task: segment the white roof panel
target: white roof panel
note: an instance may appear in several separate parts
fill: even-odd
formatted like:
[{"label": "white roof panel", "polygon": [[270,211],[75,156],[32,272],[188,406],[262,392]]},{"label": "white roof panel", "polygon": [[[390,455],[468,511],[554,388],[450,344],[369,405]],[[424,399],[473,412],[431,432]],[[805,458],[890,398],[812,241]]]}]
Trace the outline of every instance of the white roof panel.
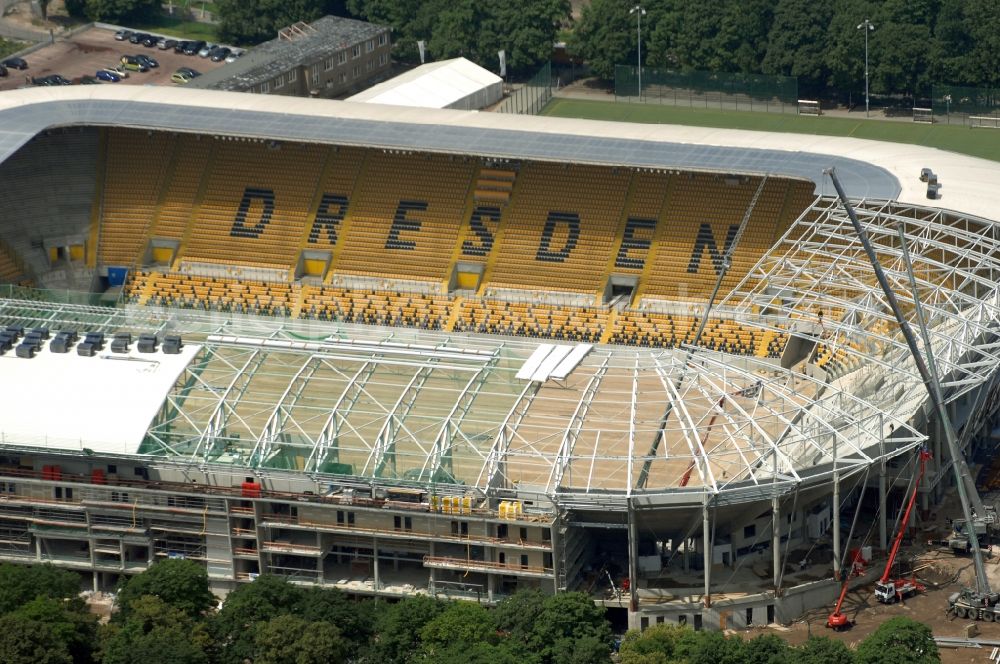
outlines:
[{"label": "white roof panel", "polygon": [[523,364],[516,374],[516,378],[520,380],[530,380],[543,361],[552,351],[555,345],[551,344],[540,344]]},{"label": "white roof panel", "polygon": [[129,354],[112,354],[109,338],[105,350],[92,357],[77,356],[75,345],[67,354],[51,353],[47,343],[33,359],[17,358],[13,349],[0,357],[0,425],[0,437],[6,441],[16,441],[18,445],[80,450],[87,448],[99,453],[136,454],[152,421],[178,377],[201,347],[197,345],[184,345],[179,355],[168,355],[159,351],[149,354],[137,353],[135,342]]},{"label": "white roof panel", "polygon": [[502,78],[464,58],[426,64],[383,82],[349,98],[348,101],[401,106],[436,108],[446,108],[452,104],[491,86],[502,84]]}]

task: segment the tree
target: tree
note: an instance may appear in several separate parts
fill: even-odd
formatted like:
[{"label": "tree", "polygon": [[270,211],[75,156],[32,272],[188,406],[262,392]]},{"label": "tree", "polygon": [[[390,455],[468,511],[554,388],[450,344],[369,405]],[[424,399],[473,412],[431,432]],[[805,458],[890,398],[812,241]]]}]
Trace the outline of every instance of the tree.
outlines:
[{"label": "tree", "polygon": [[495,645],[499,642],[496,625],[491,614],[483,606],[472,602],[458,601],[449,605],[421,629],[420,635],[425,655],[433,660],[436,653],[449,648],[471,648],[474,644],[483,643]]},{"label": "tree", "polygon": [[675,657],[679,641],[690,629],[686,627],[667,624],[657,624],[650,627],[644,631],[630,630],[626,633],[622,641],[619,652],[621,664],[650,664],[661,661],[668,662]]},{"label": "tree", "polygon": [[525,73],[532,72],[539,66],[550,59],[560,26],[570,18],[570,0],[507,0],[503,2],[481,3],[488,8],[481,24],[478,37],[482,46],[477,63],[492,70],[499,50],[505,50],[508,68],[512,71]]},{"label": "tree", "polygon": [[677,648],[678,659],[684,661],[688,664],[743,664],[747,659],[748,655],[746,643],[739,637],[727,637],[718,631],[688,631],[681,636]]},{"label": "tree", "polygon": [[210,626],[220,651],[219,660],[222,664],[240,664],[252,656],[255,647],[252,628],[258,623],[268,621],[281,615],[292,613],[294,607],[303,599],[303,591],[282,578],[271,575],[262,575],[252,583],[241,585],[228,595],[220,611],[213,616]]},{"label": "tree", "polygon": [[186,612],[165,602],[157,596],[145,595],[132,601],[131,608],[123,622],[109,624],[101,630],[101,663],[106,664],[191,664],[206,664],[210,661],[207,652],[211,643],[211,637],[204,623],[197,622]]},{"label": "tree", "polygon": [[766,634],[754,638],[746,642],[744,652],[744,663],[749,664],[792,664],[792,652],[787,643],[775,634]]},{"label": "tree", "polygon": [[[96,640],[98,617],[90,612],[85,602],[78,597],[67,600],[40,597],[29,602],[10,614],[46,627],[51,635],[51,648],[58,652],[68,652],[74,664],[86,664],[91,662]],[[7,661],[1,657],[0,661]]]},{"label": "tree", "polygon": [[301,589],[292,609],[295,615],[312,622],[325,621],[337,626],[348,650],[349,657],[356,657],[370,642],[373,635],[378,603],[366,600],[362,601],[353,600],[337,589],[311,587]]},{"label": "tree", "polygon": [[166,559],[155,564],[147,570],[123,582],[120,586],[117,599],[118,611],[114,619],[121,621],[126,619],[134,601],[142,596],[151,595],[180,610],[192,618],[198,618],[217,604],[217,600],[209,589],[207,573],[204,567],[192,561],[181,559]]},{"label": "tree", "polygon": [[586,593],[559,593],[546,598],[540,615],[533,629],[534,641],[540,648],[536,652],[540,653],[542,664],[570,662],[607,662],[610,658],[611,631],[602,608],[596,605]]},{"label": "tree", "polygon": [[0,613],[7,613],[38,597],[58,599],[71,598],[78,594],[80,586],[79,576],[72,572],[56,568],[49,565],[22,566],[5,563],[0,563]]},{"label": "tree", "polygon": [[453,644],[436,651],[433,655],[423,653],[418,660],[422,664],[529,664],[535,660],[525,659],[515,654],[506,643],[493,644],[489,643],[478,643],[470,646]]},{"label": "tree", "polygon": [[300,21],[311,22],[328,13],[342,13],[344,8],[343,3],[326,0],[216,0],[216,12],[220,21],[219,28],[220,37],[226,41],[242,45],[252,45],[276,38],[279,30]]},{"label": "tree", "polygon": [[635,62],[636,44],[635,36],[630,28],[635,24],[622,3],[617,0],[594,0],[583,6],[581,17],[574,27],[568,45],[571,52],[585,60],[588,64],[592,73],[604,80],[614,80],[616,65]]},{"label": "tree", "polygon": [[293,615],[282,615],[265,622],[259,623],[254,631],[254,664],[339,664],[345,661],[346,647],[338,629],[328,622],[311,622]]},{"label": "tree", "polygon": [[388,607],[378,616],[375,641],[372,646],[371,657],[372,661],[383,662],[389,664],[417,661],[420,653],[420,632],[424,627],[445,610],[446,605],[438,600],[423,596],[412,596]]},{"label": "tree", "polygon": [[854,664],[855,660],[854,653],[841,641],[837,641],[827,637],[818,637],[812,636],[803,645],[795,649],[793,655],[797,664]]},{"label": "tree", "polygon": [[931,664],[940,662],[939,652],[929,627],[904,616],[897,616],[882,624],[857,647],[856,660],[859,664]]},{"label": "tree", "polygon": [[84,6],[84,13],[91,21],[107,21],[120,23],[135,20],[147,19],[156,15],[161,11],[159,0],[86,0]]},{"label": "tree", "polygon": [[46,623],[30,619],[16,613],[9,613],[0,617],[0,660],[7,664],[73,664],[73,658],[67,647],[57,641],[52,628]]},{"label": "tree", "polygon": [[825,88],[829,75],[829,69],[824,48],[824,38],[832,17],[831,5],[827,3],[806,3],[799,0],[779,0],[774,9],[774,18],[768,36],[768,47],[761,65],[763,73],[799,77],[800,91],[804,88],[811,94],[815,94]]},{"label": "tree", "polygon": [[430,41],[432,34],[432,28],[442,13],[453,4],[449,0],[348,0],[347,9],[354,14],[374,23],[391,27],[393,31],[393,52],[398,60],[413,62],[418,61],[418,51],[417,42],[421,40]]}]

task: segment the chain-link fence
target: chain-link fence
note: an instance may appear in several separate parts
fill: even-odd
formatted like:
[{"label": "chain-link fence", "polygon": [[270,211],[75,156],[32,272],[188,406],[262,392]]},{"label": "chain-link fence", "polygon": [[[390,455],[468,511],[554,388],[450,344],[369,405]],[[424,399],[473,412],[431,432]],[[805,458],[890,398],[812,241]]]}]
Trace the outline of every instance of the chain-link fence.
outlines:
[{"label": "chain-link fence", "polygon": [[615,71],[615,100],[711,109],[796,113],[798,97],[798,80],[794,77],[699,71],[678,72],[648,67],[643,67],[640,72],[636,66],[618,65]]},{"label": "chain-link fence", "polygon": [[931,105],[935,122],[951,124],[972,124],[969,118],[1000,118],[1000,89],[992,88],[980,88],[934,84],[932,88],[932,96]]},{"label": "chain-link fence", "polygon": [[508,96],[503,99],[497,107],[495,112],[537,115],[551,99],[553,92],[552,70],[551,63],[547,62],[527,82],[511,87]]}]

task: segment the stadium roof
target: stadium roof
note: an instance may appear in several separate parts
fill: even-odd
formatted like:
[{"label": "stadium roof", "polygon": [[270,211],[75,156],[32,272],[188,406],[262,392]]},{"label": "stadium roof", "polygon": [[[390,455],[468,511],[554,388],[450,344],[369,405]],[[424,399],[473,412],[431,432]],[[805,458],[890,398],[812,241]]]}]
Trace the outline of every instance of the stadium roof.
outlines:
[{"label": "stadium roof", "polygon": [[0,412],[0,434],[4,440],[33,441],[45,447],[117,454],[136,454],[154,417],[180,374],[199,350],[200,346],[188,345],[177,355],[138,353],[134,344],[127,354],[112,353],[106,348],[92,357],[79,356],[75,351],[57,355],[44,346],[33,359],[17,358],[13,351],[0,355],[0,401],[4,404]]},{"label": "stadium roof", "polygon": [[[456,58],[423,65],[367,89],[351,97],[346,101],[414,107],[437,108],[457,108],[456,104],[470,98],[483,100],[471,108],[479,108],[497,102],[502,94],[502,78],[464,58]],[[488,91],[496,92],[493,96],[487,95]]]},{"label": "stadium roof", "polygon": [[465,154],[514,159],[534,159],[669,169],[698,169],[729,173],[766,173],[811,179],[821,194],[834,193],[822,173],[825,168],[835,166],[849,195],[855,198],[894,199],[913,204],[925,202],[926,186],[917,179],[921,167],[932,167],[942,183],[941,206],[963,213],[996,219],[1000,205],[1000,170],[995,162],[919,146],[837,137],[728,130],[668,125],[630,124],[444,110],[421,109],[201,90],[188,90],[133,86],[63,86],[9,91],[0,96],[0,160],[6,157],[40,131],[50,127],[80,125],[119,126]]}]

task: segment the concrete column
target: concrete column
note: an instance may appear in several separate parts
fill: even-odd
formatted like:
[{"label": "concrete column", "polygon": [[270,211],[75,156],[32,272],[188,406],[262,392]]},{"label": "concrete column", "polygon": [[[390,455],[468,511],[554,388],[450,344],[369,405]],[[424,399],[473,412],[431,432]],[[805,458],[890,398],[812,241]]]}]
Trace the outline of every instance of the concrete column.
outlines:
[{"label": "concrete column", "polygon": [[881,462],[879,472],[879,482],[878,486],[879,490],[879,541],[881,550],[886,551],[888,546],[887,537],[887,525],[886,521],[887,499],[886,466],[885,462]]},{"label": "concrete column", "polygon": [[628,535],[629,555],[628,570],[630,587],[629,594],[630,611],[634,612],[638,610],[638,596],[637,592],[638,578],[638,539],[636,517],[635,509],[629,500],[627,513],[628,523]]},{"label": "concrete column", "polygon": [[703,550],[704,572],[704,604],[707,608],[711,606],[711,573],[713,557],[708,501],[706,500],[703,506]]},{"label": "concrete column", "polygon": [[781,566],[780,539],[781,522],[780,505],[780,500],[776,497],[772,499],[772,547],[773,569],[773,584],[777,595],[779,589]]},{"label": "concrete column", "polygon": [[36,561],[42,561],[41,544],[41,538],[35,537]]},{"label": "concrete column", "polygon": [[[429,589],[432,595],[436,592],[436,568],[431,567],[430,570],[430,574]],[[435,553],[435,543],[432,539],[429,543],[429,557],[434,558],[436,554]]]},{"label": "concrete column", "polygon": [[834,578],[839,581],[841,578],[841,572],[840,567],[842,555],[841,548],[841,531],[840,508],[840,486],[839,471],[835,470],[833,480],[832,516],[833,564]]},{"label": "concrete column", "polygon": [[559,517],[557,513],[550,528],[550,542],[552,554],[553,584],[554,594],[560,591],[560,550],[562,543],[559,532]]},{"label": "concrete column", "polygon": [[374,588],[377,592],[380,588],[379,562],[378,549],[378,542],[377,538],[373,538],[373,566]]}]

